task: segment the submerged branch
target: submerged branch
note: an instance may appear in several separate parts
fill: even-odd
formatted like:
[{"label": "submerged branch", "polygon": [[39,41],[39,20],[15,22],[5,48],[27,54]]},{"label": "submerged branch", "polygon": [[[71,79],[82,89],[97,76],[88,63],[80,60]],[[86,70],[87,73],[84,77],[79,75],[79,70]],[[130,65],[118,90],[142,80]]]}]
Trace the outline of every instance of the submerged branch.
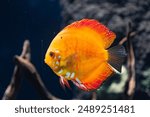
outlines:
[{"label": "submerged branch", "polygon": [[[119,45],[122,45],[128,40],[127,37],[124,37],[119,43]],[[130,37],[132,37],[136,35],[136,32],[131,32],[130,35]]]},{"label": "submerged branch", "polygon": [[[16,96],[21,83],[21,76],[22,72],[18,66],[16,65],[15,64],[14,70],[11,81],[7,88],[6,89],[2,99],[4,100],[11,99],[15,99]],[[24,58],[25,59],[30,60],[30,55],[31,57],[30,52],[30,44],[28,40],[26,40],[23,45],[22,53],[21,53],[20,57]]]},{"label": "submerged branch", "polygon": [[55,97],[50,93],[49,93],[41,79],[40,75],[39,74],[34,66],[30,61],[31,56],[30,51],[30,44],[28,40],[27,39],[24,43],[22,54],[20,56],[16,56],[15,55],[14,60],[16,64],[16,65],[14,69],[14,73],[13,74],[12,79],[6,90],[2,99],[6,100],[7,99],[15,99],[16,96],[21,83],[21,79],[24,77],[28,79],[33,85],[40,95],[42,99],[59,99]]},{"label": "submerged branch", "polygon": [[128,79],[126,83],[125,92],[125,98],[128,99],[132,99],[135,91],[136,80],[135,71],[135,57],[133,47],[131,40],[132,29],[131,24],[130,22],[128,26],[127,41],[127,49],[128,53],[127,62],[128,67],[127,65],[128,69]]},{"label": "submerged branch", "polygon": [[56,98],[49,93],[41,79],[40,75],[39,74],[33,64],[26,60],[18,56],[15,56],[15,61],[18,66],[24,71],[26,75],[25,75],[28,80],[33,84],[35,88],[38,92],[40,95],[42,99],[58,99]]},{"label": "submerged branch", "polygon": [[94,92],[92,94],[92,100],[96,100],[97,98],[97,94],[98,93]]}]

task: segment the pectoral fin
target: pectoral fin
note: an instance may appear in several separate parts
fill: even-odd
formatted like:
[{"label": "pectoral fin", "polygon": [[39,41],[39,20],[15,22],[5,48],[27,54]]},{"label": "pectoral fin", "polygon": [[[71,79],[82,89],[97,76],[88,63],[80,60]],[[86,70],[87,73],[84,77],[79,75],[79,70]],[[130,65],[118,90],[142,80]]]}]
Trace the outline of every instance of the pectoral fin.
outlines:
[{"label": "pectoral fin", "polygon": [[69,88],[70,90],[71,88],[69,84],[68,80],[61,76],[60,75],[60,80],[59,80],[61,85],[63,88],[64,90],[65,88],[65,86]]}]

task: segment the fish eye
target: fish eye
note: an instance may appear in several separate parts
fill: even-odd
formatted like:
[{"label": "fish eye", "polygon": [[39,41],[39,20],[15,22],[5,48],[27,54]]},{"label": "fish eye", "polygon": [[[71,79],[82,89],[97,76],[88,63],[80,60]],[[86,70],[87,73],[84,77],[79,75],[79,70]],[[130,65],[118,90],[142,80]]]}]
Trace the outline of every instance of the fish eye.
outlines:
[{"label": "fish eye", "polygon": [[51,51],[49,54],[52,58],[55,56],[55,53]]}]

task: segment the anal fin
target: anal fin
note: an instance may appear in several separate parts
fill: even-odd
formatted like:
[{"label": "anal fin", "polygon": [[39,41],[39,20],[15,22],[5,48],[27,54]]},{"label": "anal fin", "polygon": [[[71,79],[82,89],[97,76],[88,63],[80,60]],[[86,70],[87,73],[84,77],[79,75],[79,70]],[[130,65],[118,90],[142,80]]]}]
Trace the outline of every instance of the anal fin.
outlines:
[{"label": "anal fin", "polygon": [[99,67],[92,71],[91,72],[90,74],[86,76],[86,77],[85,79],[83,75],[83,78],[80,79],[82,79],[81,82],[82,83],[85,88],[86,86],[86,91],[97,90],[102,84],[106,79],[112,75],[113,75],[114,71],[107,62],[103,62],[103,63],[99,65]]}]

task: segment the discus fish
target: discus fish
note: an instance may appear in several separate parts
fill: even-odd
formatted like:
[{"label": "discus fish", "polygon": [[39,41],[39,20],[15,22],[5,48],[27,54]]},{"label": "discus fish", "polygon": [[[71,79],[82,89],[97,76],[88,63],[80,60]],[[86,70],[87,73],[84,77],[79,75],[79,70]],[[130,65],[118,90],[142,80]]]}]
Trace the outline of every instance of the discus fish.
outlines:
[{"label": "discus fish", "polygon": [[59,77],[60,75],[60,82],[63,87],[68,86],[66,87],[70,87],[68,81],[69,80],[70,80],[78,87],[83,90],[88,91],[94,90],[98,89],[105,80],[114,73],[115,73],[115,70],[121,72],[121,67],[125,58],[126,54],[125,50],[123,46],[115,46],[111,48],[109,48],[110,46],[113,42],[116,37],[116,35],[105,26],[96,20],[92,19],[83,19],[79,21],[77,21],[67,26],[55,36],[55,37],[52,41],[45,55],[45,62]]}]

